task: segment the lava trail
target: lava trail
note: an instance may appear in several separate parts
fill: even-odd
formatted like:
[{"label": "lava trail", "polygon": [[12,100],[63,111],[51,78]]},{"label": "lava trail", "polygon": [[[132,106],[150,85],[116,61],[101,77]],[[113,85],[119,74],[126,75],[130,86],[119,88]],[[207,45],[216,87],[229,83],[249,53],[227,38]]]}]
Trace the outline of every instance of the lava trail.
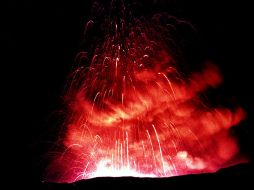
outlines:
[{"label": "lava trail", "polygon": [[[222,82],[222,78],[217,67],[211,64],[205,64],[200,71],[187,74],[181,73],[181,51],[179,45],[181,38],[177,31],[178,27],[183,25],[192,28],[188,23],[166,14],[158,14],[149,19],[136,18],[130,15],[122,3],[120,11],[104,18],[103,24],[99,25],[104,27],[101,37],[96,39],[90,51],[81,51],[76,57],[76,66],[71,74],[65,96],[68,109],[63,140],[59,141],[62,145],[63,149],[53,160],[49,166],[46,178],[48,181],[61,182],[73,182],[78,180],[102,176],[166,177],[196,173],[213,172],[234,162],[238,151],[237,142],[229,133],[231,127],[237,125],[245,116],[244,111],[239,107],[232,110],[220,106],[215,108],[207,105],[202,99],[202,95],[207,89],[217,87]],[[91,38],[94,28],[99,24],[90,19],[85,28],[85,36]]]}]

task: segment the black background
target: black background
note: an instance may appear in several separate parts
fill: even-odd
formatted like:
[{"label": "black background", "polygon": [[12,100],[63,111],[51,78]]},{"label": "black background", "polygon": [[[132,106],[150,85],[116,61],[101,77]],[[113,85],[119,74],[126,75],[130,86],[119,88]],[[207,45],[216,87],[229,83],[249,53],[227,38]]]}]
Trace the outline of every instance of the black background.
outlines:
[{"label": "black background", "polygon": [[[6,159],[12,163],[7,167],[8,173],[7,178],[27,184],[31,183],[35,184],[40,182],[43,169],[45,166],[43,153],[45,153],[55,139],[61,119],[52,121],[52,115],[57,115],[62,106],[62,92],[65,86],[66,78],[71,69],[76,53],[79,51],[85,24],[89,19],[92,1],[39,1],[25,0],[21,1],[9,0],[7,4],[7,13],[1,37],[6,51],[3,52],[7,68],[2,70],[2,76],[7,75],[3,80],[7,88],[4,93],[9,98],[8,105],[8,111],[11,115],[8,119],[8,125],[3,126],[8,132],[1,134],[9,140],[4,142],[7,149]],[[158,12],[166,11],[170,14],[190,21],[198,30],[203,45],[201,49],[202,55],[197,55],[214,61],[220,68],[224,78],[224,84],[217,92],[224,95],[230,102],[234,102],[242,106],[248,112],[248,117],[236,130],[242,152],[253,158],[253,140],[254,136],[253,129],[253,82],[252,34],[251,29],[252,25],[250,5],[244,1],[198,0],[189,1],[185,0],[158,1],[144,0],[140,9],[140,14],[149,15]]]}]

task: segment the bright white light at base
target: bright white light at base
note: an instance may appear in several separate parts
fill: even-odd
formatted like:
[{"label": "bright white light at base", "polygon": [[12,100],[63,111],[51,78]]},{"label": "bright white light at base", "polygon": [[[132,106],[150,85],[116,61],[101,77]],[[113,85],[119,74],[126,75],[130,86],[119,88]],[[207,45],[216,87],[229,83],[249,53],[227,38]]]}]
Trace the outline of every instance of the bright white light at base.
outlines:
[{"label": "bright white light at base", "polygon": [[91,178],[98,177],[121,177],[125,176],[138,177],[156,177],[156,175],[152,174],[146,174],[138,172],[135,170],[128,167],[114,168],[113,169],[110,165],[109,167],[108,164],[109,162],[106,160],[101,160],[103,161],[100,161],[95,172],[91,175]]}]

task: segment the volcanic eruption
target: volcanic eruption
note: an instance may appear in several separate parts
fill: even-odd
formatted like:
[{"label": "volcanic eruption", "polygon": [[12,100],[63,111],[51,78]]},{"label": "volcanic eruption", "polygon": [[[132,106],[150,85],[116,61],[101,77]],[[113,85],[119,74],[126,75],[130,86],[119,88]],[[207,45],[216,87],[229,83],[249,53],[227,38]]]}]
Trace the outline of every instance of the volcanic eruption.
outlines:
[{"label": "volcanic eruption", "polygon": [[[216,88],[223,81],[218,68],[214,64],[205,63],[203,68],[194,72],[184,73],[182,67],[184,67],[181,56],[181,36],[178,32],[178,27],[186,27],[190,30],[195,30],[192,25],[187,22],[164,13],[156,14],[149,19],[142,17],[138,18],[132,15],[131,11],[122,1],[112,1],[110,14],[102,19],[87,21],[84,32],[85,43],[92,42],[92,46],[83,48],[76,56],[74,68],[70,75],[65,94],[65,100],[68,108],[63,137],[58,143],[62,144],[62,149],[49,165],[46,177],[47,181],[62,182],[72,182],[83,179],[107,176],[162,177],[168,177],[195,173],[214,172],[221,168],[237,162],[236,157],[238,153],[237,140],[230,135],[230,128],[238,124],[246,116],[242,108],[229,109],[221,106],[213,107],[206,103],[202,97],[208,89]],[[95,3],[97,7],[97,13],[103,12],[101,7]],[[100,31],[100,35],[94,34],[96,30]]]}]

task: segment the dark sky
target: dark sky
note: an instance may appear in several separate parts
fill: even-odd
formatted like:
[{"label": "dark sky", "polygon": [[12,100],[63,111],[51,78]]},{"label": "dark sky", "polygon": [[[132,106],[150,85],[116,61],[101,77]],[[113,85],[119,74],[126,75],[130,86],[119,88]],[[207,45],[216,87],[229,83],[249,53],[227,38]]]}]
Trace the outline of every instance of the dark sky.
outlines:
[{"label": "dark sky", "polygon": [[[18,167],[24,181],[35,181],[40,179],[42,167],[40,163],[42,159],[39,155],[47,149],[47,143],[54,139],[58,129],[55,120],[51,121],[52,114],[61,108],[62,104],[61,95],[65,85],[66,78],[71,69],[72,64],[76,54],[80,48],[80,44],[85,23],[89,18],[92,1],[58,1],[8,0],[5,26],[0,37],[7,50],[3,52],[7,62],[7,68],[4,72],[7,76],[7,96],[11,97],[12,106],[10,112],[12,116],[9,120],[11,124],[8,135],[15,139],[8,149],[13,160],[14,166]],[[242,1],[200,0],[171,0],[167,1],[159,0],[143,0],[139,15],[149,15],[165,11],[175,16],[188,20],[197,28],[204,47],[202,57],[214,60],[221,70],[225,80],[223,88],[218,91],[225,94],[225,96],[241,105],[248,113],[248,118],[237,131],[240,138],[241,147],[243,152],[251,154],[253,147],[253,108],[253,86],[252,82],[253,72],[252,67],[253,61],[252,54],[252,34],[250,30],[252,24],[250,6]]]}]

